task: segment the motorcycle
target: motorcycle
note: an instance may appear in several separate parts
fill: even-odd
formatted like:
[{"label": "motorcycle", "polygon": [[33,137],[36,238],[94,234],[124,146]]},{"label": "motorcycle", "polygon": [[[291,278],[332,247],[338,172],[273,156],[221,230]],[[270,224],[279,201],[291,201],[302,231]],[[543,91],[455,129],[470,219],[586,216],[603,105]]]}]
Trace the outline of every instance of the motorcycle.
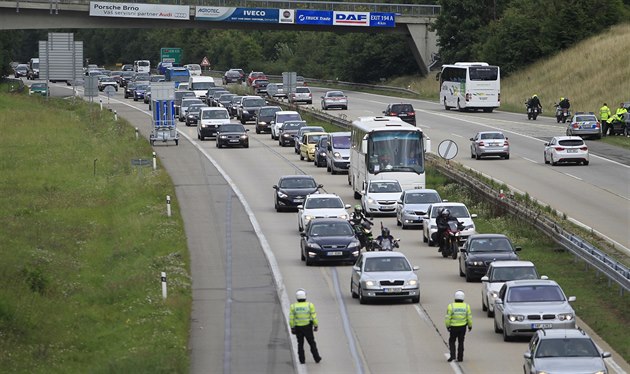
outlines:
[{"label": "motorcycle", "polygon": [[358,240],[359,240],[361,247],[366,249],[366,251],[373,251],[373,243],[374,241],[371,229],[372,225],[369,221],[364,221],[359,224],[353,224],[353,227]]},{"label": "motorcycle", "polygon": [[372,246],[373,250],[378,251],[393,251],[393,248],[399,248],[399,246],[400,238],[383,238],[380,242],[376,239],[372,244]]},{"label": "motorcycle", "polygon": [[441,242],[441,253],[444,258],[450,256],[454,259],[456,259],[459,251],[460,232],[462,231],[464,227],[462,223],[458,221],[448,221],[448,228],[444,231],[444,235]]},{"label": "motorcycle", "polygon": [[557,123],[566,123],[567,119],[571,118],[571,112],[569,108],[560,108],[560,106],[556,104],[556,117]]},{"label": "motorcycle", "polygon": [[538,107],[531,107],[526,105],[527,113],[528,120],[536,120],[538,115],[543,111]]}]

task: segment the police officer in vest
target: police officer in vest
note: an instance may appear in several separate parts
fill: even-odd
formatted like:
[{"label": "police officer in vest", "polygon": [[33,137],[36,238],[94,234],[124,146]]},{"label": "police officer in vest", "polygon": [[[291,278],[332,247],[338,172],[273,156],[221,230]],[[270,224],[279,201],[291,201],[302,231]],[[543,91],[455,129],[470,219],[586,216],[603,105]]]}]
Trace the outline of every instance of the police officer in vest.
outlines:
[{"label": "police officer in vest", "polygon": [[304,339],[308,341],[315,362],[319,363],[322,359],[318,351],[313,332],[318,330],[318,320],[314,305],[306,300],[306,292],[303,288],[296,291],[297,302],[290,305],[289,322],[292,334],[296,335],[298,344],[298,356],[301,364],[305,364]]},{"label": "police officer in vest", "polygon": [[470,306],[464,302],[465,295],[463,291],[459,290],[455,292],[454,298],[454,302],[449,304],[447,308],[447,312],[445,318],[445,325],[450,334],[449,339],[450,358],[448,360],[449,363],[455,359],[455,341],[458,340],[457,355],[457,362],[463,362],[464,344],[464,339],[467,327],[469,332],[472,328],[472,316]]}]

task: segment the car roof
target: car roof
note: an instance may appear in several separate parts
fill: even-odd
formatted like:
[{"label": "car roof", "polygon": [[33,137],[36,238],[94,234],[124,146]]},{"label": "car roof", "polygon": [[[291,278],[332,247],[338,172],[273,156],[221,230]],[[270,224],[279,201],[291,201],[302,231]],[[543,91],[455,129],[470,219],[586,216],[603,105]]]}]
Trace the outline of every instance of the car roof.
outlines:
[{"label": "car roof", "polygon": [[437,190],[431,189],[409,189],[402,191],[407,194],[412,193],[436,193],[436,194],[438,193]]},{"label": "car roof", "polygon": [[366,252],[362,253],[362,254],[364,258],[393,257],[400,257],[407,258],[403,253],[394,251],[376,251],[372,252]]},{"label": "car roof", "polygon": [[306,196],[307,199],[318,198],[340,198],[338,195],[334,194],[311,194]]},{"label": "car roof", "polygon": [[298,179],[296,178],[303,179],[310,179],[314,180],[314,177],[310,175],[284,175],[279,178],[280,180],[287,179]]},{"label": "car roof", "polygon": [[331,132],[333,133],[329,133],[331,137],[346,137],[351,135],[351,132]]},{"label": "car roof", "polygon": [[535,279],[531,280],[517,280],[509,281],[505,283],[507,287],[518,286],[531,286],[552,285],[559,286],[558,283],[552,280],[544,279]]},{"label": "car roof", "polygon": [[313,222],[322,223],[335,223],[344,222],[350,225],[349,221],[345,219],[341,218],[316,218],[310,223],[309,224],[310,226]]},{"label": "car roof", "polygon": [[496,134],[496,133],[504,135],[502,131],[480,131],[482,132],[478,132],[478,134]]},{"label": "car roof", "polygon": [[560,141],[561,140],[584,140],[581,137],[577,136],[555,136],[554,138]]},{"label": "car roof", "polygon": [[457,202],[443,202],[441,203],[435,203],[431,205],[434,207],[440,207],[457,206],[465,206],[465,204]]},{"label": "car roof", "polygon": [[303,134],[308,137],[315,136],[328,135],[328,133],[324,132],[310,132]]},{"label": "car roof", "polygon": [[296,111],[280,111],[276,112],[276,115],[289,114],[300,114]]},{"label": "car roof", "polygon": [[494,261],[488,266],[497,267],[535,267],[535,265],[530,261]]},{"label": "car roof", "polygon": [[549,338],[567,337],[568,338],[578,338],[591,339],[589,335],[584,331],[580,329],[550,329],[544,330],[540,329],[542,330],[538,330],[540,335],[542,339]]},{"label": "car roof", "polygon": [[500,234],[473,234],[468,237],[468,240],[477,239],[481,239],[500,238],[505,238],[509,240],[509,239],[506,235]]},{"label": "car roof", "polygon": [[212,107],[205,107],[201,109],[204,111],[227,111],[227,109],[226,108]]},{"label": "car roof", "polygon": [[391,183],[396,183],[400,184],[398,180],[392,179],[381,179],[375,180],[377,179],[371,179],[373,180],[369,180],[368,183],[380,183],[384,182]]}]

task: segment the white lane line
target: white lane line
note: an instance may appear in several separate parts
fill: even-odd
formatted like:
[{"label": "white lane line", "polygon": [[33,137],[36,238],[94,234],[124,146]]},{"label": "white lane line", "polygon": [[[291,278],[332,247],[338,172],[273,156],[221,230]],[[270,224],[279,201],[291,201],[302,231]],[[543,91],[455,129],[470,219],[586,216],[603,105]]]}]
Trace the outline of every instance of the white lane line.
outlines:
[{"label": "white lane line", "polygon": [[[414,308],[421,319],[430,326],[434,328],[439,338],[442,340],[448,350],[448,344],[441,335],[437,327],[433,322],[425,310],[418,305],[414,305]],[[464,374],[460,366],[456,361],[449,362],[449,364],[455,374]],[[445,353],[444,355],[446,359],[450,358],[450,353]]]},{"label": "white lane line", "polygon": [[524,157],[521,157],[527,161],[532,162],[530,163],[538,164],[538,162],[534,160]]},{"label": "white lane line", "polygon": [[339,309],[340,314],[342,319],[343,329],[346,336],[351,354],[355,362],[356,372],[359,374],[363,374],[364,372],[363,362],[359,356],[356,346],[354,336],[351,330],[351,326],[346,307],[341,291],[337,270],[333,266],[332,270],[333,282],[336,296],[338,301]]},{"label": "white lane line", "polygon": [[456,137],[463,138],[465,137],[463,136],[458,134],[452,133],[451,134],[451,135]]},{"label": "white lane line", "polygon": [[[609,366],[618,374],[627,374],[627,372],[619,365],[614,361],[612,357],[604,359],[605,363]],[[595,343],[595,344],[597,348],[600,352],[604,352],[604,351],[599,345]]]},{"label": "white lane line", "polygon": [[566,175],[575,179],[582,181],[583,179],[568,173],[562,172],[562,174]]},{"label": "white lane line", "polygon": [[[463,372],[459,366],[459,365],[455,360],[448,363],[456,374],[463,374]],[[450,357],[450,353],[444,353],[444,357],[448,360]]]}]

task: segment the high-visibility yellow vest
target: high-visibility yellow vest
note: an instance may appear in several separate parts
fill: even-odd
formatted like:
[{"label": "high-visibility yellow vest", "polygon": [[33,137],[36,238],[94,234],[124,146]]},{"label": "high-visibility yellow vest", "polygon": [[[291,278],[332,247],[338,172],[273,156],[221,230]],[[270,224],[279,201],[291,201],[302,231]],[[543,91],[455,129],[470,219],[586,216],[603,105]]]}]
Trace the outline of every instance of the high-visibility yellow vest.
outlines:
[{"label": "high-visibility yellow vest", "polygon": [[455,302],[448,305],[447,310],[445,318],[445,323],[446,327],[450,327],[467,326],[472,327],[472,315],[470,307],[467,303],[461,302]]},{"label": "high-visibility yellow vest", "polygon": [[314,305],[312,303],[304,301],[305,302],[298,302],[291,304],[290,309],[289,321],[291,328],[298,326],[304,326],[308,325],[312,322],[314,326],[318,326],[318,321],[317,316]]},{"label": "high-visibility yellow vest", "polygon": [[608,106],[605,105],[600,108],[600,120],[603,121],[607,120],[610,117],[611,113],[611,112]]}]

